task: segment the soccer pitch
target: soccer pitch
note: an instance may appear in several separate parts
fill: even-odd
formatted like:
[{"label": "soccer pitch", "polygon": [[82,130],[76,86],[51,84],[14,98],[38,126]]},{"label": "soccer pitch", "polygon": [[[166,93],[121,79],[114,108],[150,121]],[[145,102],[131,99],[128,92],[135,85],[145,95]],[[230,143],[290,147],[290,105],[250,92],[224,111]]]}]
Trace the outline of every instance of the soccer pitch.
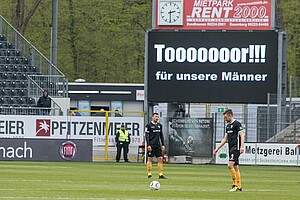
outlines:
[{"label": "soccer pitch", "polygon": [[[153,162],[153,174],[154,178],[149,180],[147,176],[145,164],[139,163],[115,163],[95,162],[91,163],[65,162],[22,162],[0,161],[1,170],[0,177],[1,182],[0,193],[0,199],[85,199],[89,200],[104,199],[202,199],[208,200],[219,199],[231,199],[247,200],[258,199],[269,200],[282,199],[295,200],[300,198],[300,167],[240,166],[242,178],[243,192],[228,192],[231,186],[230,175],[226,165],[201,165],[179,164],[164,164],[164,171],[168,179],[162,180],[157,179],[157,165]],[[151,191],[149,185],[152,180],[159,180],[161,187],[159,191]]]}]

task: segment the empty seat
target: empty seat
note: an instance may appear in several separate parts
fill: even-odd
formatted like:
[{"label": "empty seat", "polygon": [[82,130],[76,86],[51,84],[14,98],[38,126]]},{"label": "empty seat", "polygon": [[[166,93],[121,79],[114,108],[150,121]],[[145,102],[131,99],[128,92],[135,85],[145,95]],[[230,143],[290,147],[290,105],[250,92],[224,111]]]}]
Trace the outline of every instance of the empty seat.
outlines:
[{"label": "empty seat", "polygon": [[5,56],[1,56],[0,59],[0,64],[9,64],[9,57]]},{"label": "empty seat", "polygon": [[6,104],[5,103],[4,97],[1,97],[0,100],[0,105]]},{"label": "empty seat", "polygon": [[12,51],[9,49],[5,49],[6,53],[5,52],[6,56],[5,54],[6,57],[10,56],[14,56],[12,55]]},{"label": "empty seat", "polygon": [[1,79],[7,80],[6,79],[8,78],[8,74],[6,73],[2,73],[1,75],[0,73]]},{"label": "empty seat", "polygon": [[1,80],[0,81],[0,88],[6,87],[5,86],[5,81]]},{"label": "empty seat", "polygon": [[5,63],[8,64],[13,64],[14,63],[14,59],[10,59],[10,57],[5,57]]},{"label": "empty seat", "polygon": [[0,96],[5,96],[6,94],[6,90],[5,89],[1,89],[0,92]]},{"label": "empty seat", "polygon": [[27,106],[26,98],[22,97],[20,99],[20,104],[23,106]]},{"label": "empty seat", "polygon": [[22,58],[22,63],[25,64],[29,64],[29,60],[26,58]]},{"label": "empty seat", "polygon": [[31,65],[27,66],[27,71],[30,72],[36,72],[36,68],[33,66],[29,66]]},{"label": "empty seat", "polygon": [[9,89],[7,93],[8,93],[9,96],[15,96],[16,94],[16,90],[12,89]]},{"label": "empty seat", "polygon": [[16,88],[26,88],[27,86],[27,82],[23,81],[16,81]]},{"label": "empty seat", "polygon": [[17,79],[17,74],[12,72],[8,72],[6,73],[7,72],[1,74],[1,78],[4,80],[13,80]]},{"label": "empty seat", "polygon": [[7,106],[13,103],[13,97],[1,97],[0,99],[1,105],[6,106]]},{"label": "empty seat", "polygon": [[7,45],[7,49],[13,49],[14,48],[13,44],[8,42]]},{"label": "empty seat", "polygon": [[0,64],[0,65],[0,72],[6,72],[6,68],[5,70],[6,66],[2,64]]},{"label": "empty seat", "polygon": [[28,70],[28,69],[27,65],[22,65],[22,70],[23,72],[27,72]]},{"label": "empty seat", "polygon": [[28,89],[16,89],[16,95],[22,97],[26,96],[28,91],[26,90]]},{"label": "empty seat", "polygon": [[11,97],[11,102],[12,106],[19,106],[19,97]]},{"label": "empty seat", "polygon": [[15,80],[18,79],[18,74],[14,73],[7,73],[7,79],[11,80]]},{"label": "empty seat", "polygon": [[12,62],[16,64],[29,64],[29,60],[27,58],[21,57],[13,57],[13,61]]},{"label": "empty seat", "polygon": [[0,35],[0,41],[5,41],[6,39],[4,35]]},{"label": "empty seat", "polygon": [[0,48],[6,49],[7,47],[7,42],[5,41],[0,41]]},{"label": "empty seat", "polygon": [[13,65],[2,65],[1,70],[3,70],[3,72],[13,72]]},{"label": "empty seat", "polygon": [[[1,49],[0,52],[0,56],[6,56],[7,55],[6,51],[7,52],[5,49]],[[0,46],[0,48],[1,48],[1,47]]]},{"label": "empty seat", "polygon": [[14,97],[13,102],[14,105],[16,106],[20,106],[27,105],[26,100],[25,98],[21,97]]},{"label": "empty seat", "polygon": [[35,105],[36,104],[35,99],[31,97],[27,97],[26,99],[26,103],[29,105]]},{"label": "empty seat", "polygon": [[10,56],[11,57],[6,57],[10,60],[9,61],[8,60],[9,64],[18,64],[19,62],[19,61],[18,57]]},{"label": "empty seat", "polygon": [[5,67],[7,69],[4,69],[8,72],[13,72],[13,65],[9,64],[6,64]]},{"label": "empty seat", "polygon": [[17,72],[16,79],[21,80],[26,80],[27,79],[27,75],[24,73],[18,73]]},{"label": "empty seat", "polygon": [[10,96],[14,96],[15,94],[15,90],[13,90],[9,88],[7,89],[1,89],[0,92],[0,96],[6,96],[6,97]]},{"label": "empty seat", "polygon": [[16,64],[17,64],[21,63],[19,58],[18,57],[14,57],[13,59],[13,63]]},{"label": "empty seat", "polygon": [[18,65],[13,65],[10,67],[13,72],[18,72],[19,70],[19,69]]},{"label": "empty seat", "polygon": [[7,64],[6,59],[6,57],[4,56],[0,56],[0,64]]},{"label": "empty seat", "polygon": [[18,64],[20,65],[15,65],[14,70],[17,72],[23,72],[21,73],[27,72],[27,68],[25,67],[23,66],[25,65],[22,65]]},{"label": "empty seat", "polygon": [[6,80],[1,80],[0,83],[0,88],[5,88],[9,87],[9,82],[5,81]]},{"label": "empty seat", "polygon": [[17,85],[15,81],[10,81],[9,83],[8,81],[8,86],[12,88],[16,88]]},{"label": "empty seat", "polygon": [[6,55],[9,56],[15,56],[15,51],[17,51],[13,49],[9,49],[6,51]]},{"label": "empty seat", "polygon": [[7,99],[7,103],[11,105],[14,104],[14,98],[12,97],[8,97]]}]

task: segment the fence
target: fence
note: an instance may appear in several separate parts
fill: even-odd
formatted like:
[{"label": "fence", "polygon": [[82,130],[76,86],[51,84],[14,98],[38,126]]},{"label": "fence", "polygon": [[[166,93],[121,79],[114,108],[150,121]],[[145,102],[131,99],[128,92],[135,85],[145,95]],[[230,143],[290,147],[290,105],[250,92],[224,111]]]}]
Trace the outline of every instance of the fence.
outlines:
[{"label": "fence", "polygon": [[81,134],[83,134],[79,128],[80,124],[85,124],[91,132],[86,133],[93,141],[93,161],[111,161],[115,160],[117,148],[116,149],[115,136],[116,132],[120,129],[120,125],[124,124],[126,129],[131,135],[131,142],[129,146],[129,155],[130,160],[137,161],[141,161],[143,156],[138,157],[139,146],[142,144],[144,137],[144,113],[139,111],[118,111],[96,110],[69,110],[70,115],[67,120],[70,125],[68,130],[69,134],[69,138],[76,137]]},{"label": "fence", "polygon": [[[276,142],[295,143],[296,141],[295,139],[300,136],[300,128],[299,130],[300,122],[300,114],[299,109],[292,109],[292,115],[289,114],[289,108],[286,109],[285,113],[277,115],[277,106],[271,106],[270,107],[264,106],[258,106],[256,109],[248,110],[244,113],[234,113],[234,118],[241,122],[244,128],[246,141],[251,142]],[[214,120],[214,133],[216,136],[216,141],[220,141],[224,135],[226,125],[224,121],[222,113],[215,113],[211,116]],[[280,137],[276,136],[280,133]],[[279,122],[278,119],[283,120]]]},{"label": "fence", "polygon": [[61,115],[62,112],[60,107],[59,107],[54,104],[53,105],[51,108],[33,107],[4,107],[0,106],[0,115],[39,115],[42,113],[39,111],[43,110],[47,110],[49,111],[49,115],[53,116],[57,116]]},{"label": "fence", "polygon": [[[63,116],[43,116],[35,114],[39,111],[33,108],[32,115],[1,115],[0,127],[0,137],[15,138],[36,138],[65,139],[69,140],[76,139],[91,139],[93,143],[93,161],[114,161],[116,154],[115,134],[123,123],[131,135],[131,143],[129,146],[129,159],[132,161],[142,161],[144,150],[140,148],[144,140],[144,112],[120,111],[121,115],[117,115],[115,111],[96,111],[76,110],[70,111],[71,115]],[[216,142],[220,141],[224,135],[225,129],[225,124],[222,113],[214,113],[212,118],[200,117],[183,117],[175,118],[161,117],[160,120],[163,126],[163,131],[165,139],[165,145],[167,150],[165,153],[169,155],[170,161],[176,156],[189,156],[193,158],[193,163],[206,163],[211,162],[213,158],[212,151]],[[246,131],[246,143],[252,137],[258,138],[260,127],[257,125],[260,120],[264,124],[267,120],[255,117],[255,113],[249,113],[247,108],[244,113],[235,112],[235,118],[243,123]],[[265,142],[270,142],[271,146],[275,142],[281,143],[285,142],[289,144],[289,149],[291,143],[295,143],[295,139],[299,136],[300,124],[298,120],[293,123],[281,124],[286,127],[276,134],[273,141],[264,140],[259,142],[266,144]],[[272,126],[276,131],[276,118]],[[4,114],[10,112],[7,110],[2,110]],[[285,140],[280,140],[280,138],[285,138]],[[251,143],[259,141],[251,141]]]},{"label": "fence", "polygon": [[31,65],[36,67],[37,71],[42,73],[43,74],[56,75],[60,75],[64,76],[62,72],[55,66],[38,50],[28,41],[7,21],[0,15],[0,33],[1,35],[5,35],[8,41],[11,42],[14,47],[15,48],[21,52],[26,58],[29,58],[30,62]]},{"label": "fence", "polygon": [[61,75],[28,75],[28,96],[31,97],[37,97],[42,93],[40,92],[44,90],[48,90],[48,92],[49,96],[54,97],[66,97],[67,94],[63,91],[67,91],[68,86],[64,79],[65,79],[65,77]]},{"label": "fence", "polygon": [[[44,89],[49,89],[51,94],[49,95],[52,97],[68,97],[68,82],[63,73],[55,66],[38,50],[9,23],[0,15],[0,35],[4,35],[11,46],[21,52],[22,56],[28,59],[30,65],[35,67],[36,71],[38,75],[31,75],[27,76],[28,86],[28,96],[37,99],[42,93]],[[33,109],[24,108],[21,113],[33,113],[29,110]],[[16,112],[17,110],[21,110],[21,108],[15,109],[9,109],[13,111],[11,112]],[[55,104],[54,111],[59,106],[55,101],[54,104]],[[8,108],[4,108],[8,110]],[[40,75],[45,74],[47,75]]]}]

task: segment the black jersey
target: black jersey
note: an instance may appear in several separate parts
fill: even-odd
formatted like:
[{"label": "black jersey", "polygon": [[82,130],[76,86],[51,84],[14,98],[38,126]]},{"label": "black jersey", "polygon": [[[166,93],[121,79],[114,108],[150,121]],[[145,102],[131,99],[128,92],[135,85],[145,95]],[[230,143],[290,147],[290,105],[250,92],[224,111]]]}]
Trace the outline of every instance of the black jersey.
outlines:
[{"label": "black jersey", "polygon": [[164,146],[164,140],[162,128],[162,124],[158,123],[156,123],[156,124],[152,122],[146,125],[145,135],[146,141],[148,146]]},{"label": "black jersey", "polygon": [[228,140],[229,152],[232,152],[234,150],[239,150],[241,146],[241,138],[239,134],[239,132],[243,130],[241,123],[235,120],[232,122],[227,124],[226,128],[226,132],[228,137]]}]

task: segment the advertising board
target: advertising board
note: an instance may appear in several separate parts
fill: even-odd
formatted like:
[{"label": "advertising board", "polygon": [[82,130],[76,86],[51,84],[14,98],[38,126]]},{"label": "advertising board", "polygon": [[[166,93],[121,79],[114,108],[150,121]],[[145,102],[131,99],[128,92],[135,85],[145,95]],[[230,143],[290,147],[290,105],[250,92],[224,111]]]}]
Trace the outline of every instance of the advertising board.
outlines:
[{"label": "advertising board", "polygon": [[16,160],[39,161],[85,161],[92,162],[92,140],[71,140],[57,139],[19,138],[1,138],[0,143],[0,160]]},{"label": "advertising board", "polygon": [[273,31],[240,32],[236,31],[226,32],[166,31],[150,31],[148,34],[148,48],[147,56],[148,60],[147,73],[148,102],[186,102],[205,103],[209,102],[216,103],[267,103],[267,93],[277,93],[278,69],[278,33]]},{"label": "advertising board", "polygon": [[[59,116],[25,116],[3,115],[0,121],[0,138],[23,138],[56,139],[91,139],[94,146],[101,145],[105,146],[106,136],[106,126],[105,117],[97,117],[77,116],[73,117]],[[115,146],[115,133],[120,129],[120,125],[123,123],[131,135],[131,146],[139,146],[142,142],[144,126],[142,117],[111,117],[108,124],[108,144],[111,146]]]},{"label": "advertising board", "polygon": [[198,30],[272,30],[272,11],[272,0],[264,0],[260,1],[254,0],[156,0],[156,29]]},{"label": "advertising board", "polygon": [[[240,164],[253,165],[278,165],[293,166],[297,166],[300,164],[299,157],[299,149],[295,148],[297,144],[286,144],[264,143],[244,143],[244,153],[239,157]],[[226,144],[217,152],[216,159],[216,164],[228,164],[228,145]],[[216,142],[216,146],[220,145]]]}]

